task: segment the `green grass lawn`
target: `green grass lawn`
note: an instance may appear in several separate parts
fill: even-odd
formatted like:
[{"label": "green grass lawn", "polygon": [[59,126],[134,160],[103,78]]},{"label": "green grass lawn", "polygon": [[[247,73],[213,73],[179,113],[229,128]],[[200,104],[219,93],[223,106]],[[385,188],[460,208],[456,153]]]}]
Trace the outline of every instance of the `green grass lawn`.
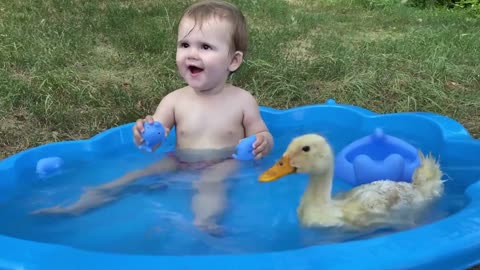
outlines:
[{"label": "green grass lawn", "polygon": [[[355,104],[380,113],[407,111],[431,111],[449,116],[463,123],[475,137],[480,135],[480,20],[461,11],[419,9],[395,4],[373,7],[365,1],[298,0],[281,1],[235,0],[243,10],[249,23],[250,49],[244,64],[232,79],[234,83],[251,91],[258,99],[261,105],[279,108],[288,108],[305,104],[322,103],[328,98],[335,98],[337,102]],[[55,141],[87,138],[103,130],[132,121],[151,113],[164,95],[183,85],[176,72],[175,61],[176,24],[182,11],[191,1],[166,0],[113,1],[16,0],[0,2],[0,158],[37,145]]]}]

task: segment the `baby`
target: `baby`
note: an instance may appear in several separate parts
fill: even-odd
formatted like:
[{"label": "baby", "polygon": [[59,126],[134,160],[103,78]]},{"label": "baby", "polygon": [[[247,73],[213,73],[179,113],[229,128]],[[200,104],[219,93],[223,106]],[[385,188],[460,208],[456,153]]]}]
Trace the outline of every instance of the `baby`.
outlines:
[{"label": "baby", "polygon": [[225,205],[225,195],[223,181],[236,169],[236,162],[231,157],[235,147],[241,139],[254,134],[257,140],[253,143],[254,154],[256,159],[263,157],[269,153],[273,146],[273,138],[261,117],[256,100],[249,92],[227,83],[228,77],[240,67],[247,49],[248,37],[244,16],[238,8],[229,3],[218,1],[200,1],[189,7],[182,16],[178,28],[176,62],[179,73],[187,85],[170,93],[162,99],[153,116],[148,116],[144,119],[139,119],[133,127],[134,141],[137,146],[143,142],[142,135],[144,122],[159,121],[167,131],[176,126],[176,153],[167,157],[145,169],[129,173],[116,180],[88,190],[77,202],[70,206],[41,209],[35,213],[79,213],[112,200],[129,184],[144,176],[172,171],[184,167],[202,168],[200,179],[194,183],[196,193],[192,200],[192,204],[196,225],[211,230],[217,228],[216,219],[222,212]]}]

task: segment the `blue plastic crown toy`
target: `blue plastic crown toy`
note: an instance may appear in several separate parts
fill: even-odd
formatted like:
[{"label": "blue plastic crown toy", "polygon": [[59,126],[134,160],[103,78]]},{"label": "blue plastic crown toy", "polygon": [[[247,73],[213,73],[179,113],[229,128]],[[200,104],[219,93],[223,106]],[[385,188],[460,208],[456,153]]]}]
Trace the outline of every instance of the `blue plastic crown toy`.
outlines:
[{"label": "blue plastic crown toy", "polygon": [[335,174],[341,179],[354,185],[359,185],[378,180],[386,179],[396,181],[402,181],[411,182],[414,170],[420,165],[420,161],[417,149],[406,142],[396,137],[384,134],[382,129],[377,128],[373,134],[362,138],[353,142],[345,147],[337,156],[335,162]]}]

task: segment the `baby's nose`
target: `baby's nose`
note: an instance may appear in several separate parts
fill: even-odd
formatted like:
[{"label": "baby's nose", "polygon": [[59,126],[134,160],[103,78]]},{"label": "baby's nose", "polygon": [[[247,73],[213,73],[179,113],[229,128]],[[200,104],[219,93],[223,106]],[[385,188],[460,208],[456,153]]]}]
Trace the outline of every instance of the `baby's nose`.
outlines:
[{"label": "baby's nose", "polygon": [[190,59],[198,59],[199,55],[199,53],[197,49],[195,48],[191,48],[188,52],[187,58]]}]

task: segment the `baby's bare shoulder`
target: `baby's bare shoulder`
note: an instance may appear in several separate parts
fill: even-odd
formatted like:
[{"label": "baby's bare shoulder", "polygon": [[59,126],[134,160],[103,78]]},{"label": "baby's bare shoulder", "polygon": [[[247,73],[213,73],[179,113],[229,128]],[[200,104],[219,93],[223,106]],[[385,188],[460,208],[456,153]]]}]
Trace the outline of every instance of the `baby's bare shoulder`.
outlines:
[{"label": "baby's bare shoulder", "polygon": [[239,98],[243,100],[249,101],[250,100],[255,99],[253,95],[248,91],[239,87],[234,86],[230,86],[232,87],[231,91],[232,95],[233,95],[237,98]]},{"label": "baby's bare shoulder", "polygon": [[165,96],[164,96],[163,100],[170,102],[170,101],[174,102],[173,101],[179,100],[186,97],[187,95],[187,91],[186,87],[178,89],[177,89],[169,93]]},{"label": "baby's bare shoulder", "polygon": [[180,97],[187,95],[188,93],[189,88],[187,87],[182,87],[184,88],[180,88],[173,91],[168,94],[167,96]]}]

